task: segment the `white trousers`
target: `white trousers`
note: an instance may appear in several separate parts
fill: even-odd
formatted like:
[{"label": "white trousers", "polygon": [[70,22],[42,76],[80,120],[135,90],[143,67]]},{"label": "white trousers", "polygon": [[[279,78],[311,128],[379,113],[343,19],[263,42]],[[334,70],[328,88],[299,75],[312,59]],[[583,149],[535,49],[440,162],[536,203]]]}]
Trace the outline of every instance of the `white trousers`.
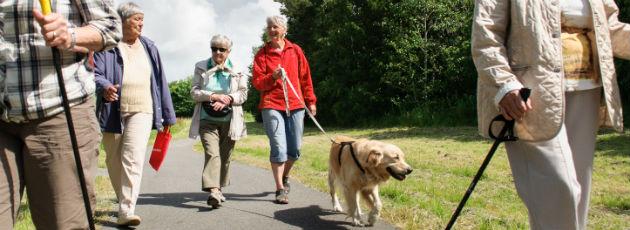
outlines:
[{"label": "white trousers", "polygon": [[152,126],[152,114],[148,113],[122,113],[122,120],[124,129],[122,134],[103,132],[103,143],[106,154],[106,162],[110,179],[119,203],[119,209],[118,213],[119,217],[124,216],[134,215],[136,202],[139,194],[146,150]]},{"label": "white trousers", "polygon": [[586,229],[591,185],[591,179],[596,137],[599,121],[598,115],[601,93],[601,88],[590,90],[570,92],[565,93],[566,99],[565,118],[563,126],[557,136],[547,141],[535,142],[518,141],[514,142],[506,142],[508,157],[517,191],[529,211],[530,229],[552,229],[556,230],[571,229]]}]

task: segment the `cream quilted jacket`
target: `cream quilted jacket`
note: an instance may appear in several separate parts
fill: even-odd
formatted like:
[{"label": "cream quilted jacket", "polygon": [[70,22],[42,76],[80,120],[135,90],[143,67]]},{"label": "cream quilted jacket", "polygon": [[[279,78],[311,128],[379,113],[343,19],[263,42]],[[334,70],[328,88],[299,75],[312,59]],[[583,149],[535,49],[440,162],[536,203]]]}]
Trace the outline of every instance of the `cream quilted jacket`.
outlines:
[{"label": "cream quilted jacket", "polygon": [[[230,91],[228,94],[233,98],[232,107],[232,116],[230,122],[229,136],[232,140],[236,141],[247,136],[247,131],[244,118],[244,113],[241,105],[247,100],[248,84],[248,78],[245,74],[230,72]],[[195,139],[199,136],[199,132],[201,113],[201,103],[205,101],[209,101],[213,92],[204,90],[206,84],[207,86],[210,77],[214,76],[217,68],[207,69],[207,64],[210,59],[206,59],[196,63],[194,75],[192,80],[191,95],[195,103],[191,124],[189,131],[189,138]]]},{"label": "cream quilted jacket", "polygon": [[[564,119],[564,85],[561,33],[561,15],[560,0],[533,1],[529,0],[476,0],[472,33],[472,56],[478,72],[477,103],[479,132],[486,137],[491,119],[500,114],[498,103],[507,92],[524,87],[532,88],[531,99],[533,110],[527,113],[522,121],[516,123],[515,131],[521,140],[532,141],[547,140],[555,136],[559,131]],[[617,21],[618,8],[613,0],[590,0],[594,29],[587,35],[591,38],[595,64],[601,76],[604,94],[601,115],[603,124],[614,127],[618,131],[623,131],[622,110],[613,60],[613,56],[630,60],[630,25]]]}]

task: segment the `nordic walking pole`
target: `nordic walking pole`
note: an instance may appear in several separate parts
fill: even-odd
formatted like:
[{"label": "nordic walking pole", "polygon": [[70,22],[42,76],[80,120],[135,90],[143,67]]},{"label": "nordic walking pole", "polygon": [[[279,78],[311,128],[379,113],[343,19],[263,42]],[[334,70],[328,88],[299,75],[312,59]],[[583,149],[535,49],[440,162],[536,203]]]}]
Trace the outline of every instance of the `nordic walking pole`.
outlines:
[{"label": "nordic walking pole", "polygon": [[[489,134],[491,138],[495,140],[490,150],[476,174],[473,180],[469,186],[466,192],[452,216],[445,229],[449,230],[452,228],[466,203],[473,191],[494,154],[501,143],[507,141],[516,141],[519,139],[514,135],[513,130],[515,122],[514,120],[506,120],[502,115],[498,115],[491,121],[489,129]],[[492,124],[496,121],[505,123],[503,127],[496,137],[492,132]],[[526,88],[522,88],[520,91],[521,98],[526,102],[529,97],[531,89]]]},{"label": "nordic walking pole", "polygon": [[[76,165],[85,208],[90,229],[95,230],[95,225],[92,213],[91,205],[89,199],[87,187],[84,174],[75,131],[65,85],[61,65],[61,58],[60,51],[54,47],[52,49],[54,66],[57,74],[57,79],[59,84],[60,92],[62,99],[62,103],[67,122]],[[44,15],[48,15],[52,12],[50,2],[49,0],[39,0]]]}]

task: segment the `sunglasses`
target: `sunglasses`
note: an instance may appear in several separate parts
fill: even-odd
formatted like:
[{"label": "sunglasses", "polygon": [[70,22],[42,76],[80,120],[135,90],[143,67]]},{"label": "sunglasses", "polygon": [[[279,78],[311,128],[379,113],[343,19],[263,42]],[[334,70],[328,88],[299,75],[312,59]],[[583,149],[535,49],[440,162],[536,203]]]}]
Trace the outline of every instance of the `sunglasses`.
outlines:
[{"label": "sunglasses", "polygon": [[219,51],[223,53],[227,52],[228,50],[227,48],[215,47],[211,47],[212,52],[216,52]]}]

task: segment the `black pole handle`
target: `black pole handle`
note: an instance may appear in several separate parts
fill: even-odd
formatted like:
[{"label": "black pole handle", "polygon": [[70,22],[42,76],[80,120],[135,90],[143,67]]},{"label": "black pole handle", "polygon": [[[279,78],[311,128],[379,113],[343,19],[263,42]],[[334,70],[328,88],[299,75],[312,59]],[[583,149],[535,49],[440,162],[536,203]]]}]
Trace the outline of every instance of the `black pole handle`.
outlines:
[{"label": "black pole handle", "polygon": [[[501,139],[501,141],[515,141],[519,139],[514,135],[514,134],[513,130],[515,122],[514,120],[508,120],[503,117],[503,115],[498,115],[494,118],[493,118],[489,126],[488,130],[488,134],[493,140]],[[504,123],[504,129],[507,128],[507,132],[502,138],[501,135],[495,135],[492,128],[495,122],[500,122]],[[521,97],[524,102],[528,102],[527,101],[531,93],[531,89],[527,88],[522,88],[518,91]]]}]

